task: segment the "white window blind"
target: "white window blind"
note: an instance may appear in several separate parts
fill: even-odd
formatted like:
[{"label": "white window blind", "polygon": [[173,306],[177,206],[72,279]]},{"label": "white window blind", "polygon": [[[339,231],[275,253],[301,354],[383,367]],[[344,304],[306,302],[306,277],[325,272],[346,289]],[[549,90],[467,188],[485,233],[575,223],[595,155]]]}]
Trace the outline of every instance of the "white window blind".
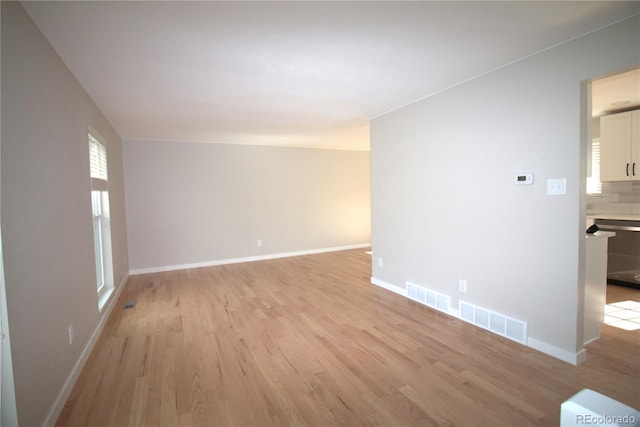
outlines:
[{"label": "white window blind", "polygon": [[597,138],[592,140],[591,155],[591,176],[587,178],[587,194],[593,195],[602,193],[602,184],[600,180],[600,142]]},{"label": "white window blind", "polygon": [[107,155],[105,146],[99,142],[96,138],[90,134],[88,135],[90,155],[90,174],[91,178],[107,181]]}]

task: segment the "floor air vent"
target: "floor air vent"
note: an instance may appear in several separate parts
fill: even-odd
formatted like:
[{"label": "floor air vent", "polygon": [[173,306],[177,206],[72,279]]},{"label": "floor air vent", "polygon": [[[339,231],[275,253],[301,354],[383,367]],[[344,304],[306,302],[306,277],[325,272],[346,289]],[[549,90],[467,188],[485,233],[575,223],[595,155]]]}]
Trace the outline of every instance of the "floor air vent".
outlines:
[{"label": "floor air vent", "polygon": [[407,281],[406,285],[407,289],[407,296],[411,299],[438,310],[445,312],[449,312],[450,302],[450,297],[446,295],[433,291],[411,283]]},{"label": "floor air vent", "polygon": [[500,335],[526,345],[527,329],[527,323],[477,306],[464,301],[460,301],[460,317],[464,320],[475,325],[483,328]]}]

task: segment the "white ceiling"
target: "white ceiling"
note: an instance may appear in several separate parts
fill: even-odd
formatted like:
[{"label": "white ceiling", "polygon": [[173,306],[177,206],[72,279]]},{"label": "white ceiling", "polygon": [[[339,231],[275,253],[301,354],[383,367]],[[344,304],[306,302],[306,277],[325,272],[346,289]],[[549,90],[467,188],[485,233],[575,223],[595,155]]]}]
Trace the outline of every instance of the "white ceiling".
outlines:
[{"label": "white ceiling", "polygon": [[22,4],[83,86],[124,139],[141,139],[300,146],[368,150],[368,120],[377,116],[567,40],[640,12],[640,2],[544,2],[538,1],[458,2],[364,2],[269,2],[108,1],[26,2]]}]

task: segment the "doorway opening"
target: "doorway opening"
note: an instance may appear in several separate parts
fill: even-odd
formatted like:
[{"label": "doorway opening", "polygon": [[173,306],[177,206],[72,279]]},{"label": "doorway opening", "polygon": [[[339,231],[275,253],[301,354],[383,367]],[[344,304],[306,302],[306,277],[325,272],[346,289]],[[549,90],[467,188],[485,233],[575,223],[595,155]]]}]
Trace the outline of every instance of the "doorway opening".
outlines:
[{"label": "doorway opening", "polygon": [[[618,147],[612,154],[610,121],[619,117],[635,115],[640,109],[640,68],[634,68],[593,80],[589,83],[590,93],[588,111],[590,118],[588,125],[587,138],[586,211],[586,226],[588,227],[599,220],[611,219],[615,221],[627,220],[640,222],[640,172],[636,179],[632,173],[633,161],[631,157],[627,160],[614,159],[613,155],[618,155]],[[621,245],[612,245],[613,236],[609,240],[607,274],[610,280],[606,287],[606,301],[604,309],[604,324],[629,331],[640,329],[640,288],[635,288],[633,283],[625,284],[612,280],[619,270],[630,270],[640,267],[635,265],[640,262],[640,253],[619,253],[611,248]],[[626,142],[621,152],[630,151],[626,155],[631,156],[632,146],[640,143]],[[633,119],[629,118],[629,142],[633,132],[640,133],[640,128],[631,126]],[[601,137],[604,133],[606,142],[603,150]],[[617,169],[611,173],[612,166]],[[640,139],[636,134],[635,139]]]}]

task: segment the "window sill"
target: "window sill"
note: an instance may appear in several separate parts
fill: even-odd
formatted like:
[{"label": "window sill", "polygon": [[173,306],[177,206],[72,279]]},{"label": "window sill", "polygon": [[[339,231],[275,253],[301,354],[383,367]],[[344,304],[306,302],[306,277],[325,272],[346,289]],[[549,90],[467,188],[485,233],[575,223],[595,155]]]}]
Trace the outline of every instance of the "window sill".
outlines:
[{"label": "window sill", "polygon": [[99,296],[98,307],[99,308],[99,312],[102,312],[104,307],[105,307],[110,298],[114,291],[114,287],[110,287],[109,289],[104,292]]}]

